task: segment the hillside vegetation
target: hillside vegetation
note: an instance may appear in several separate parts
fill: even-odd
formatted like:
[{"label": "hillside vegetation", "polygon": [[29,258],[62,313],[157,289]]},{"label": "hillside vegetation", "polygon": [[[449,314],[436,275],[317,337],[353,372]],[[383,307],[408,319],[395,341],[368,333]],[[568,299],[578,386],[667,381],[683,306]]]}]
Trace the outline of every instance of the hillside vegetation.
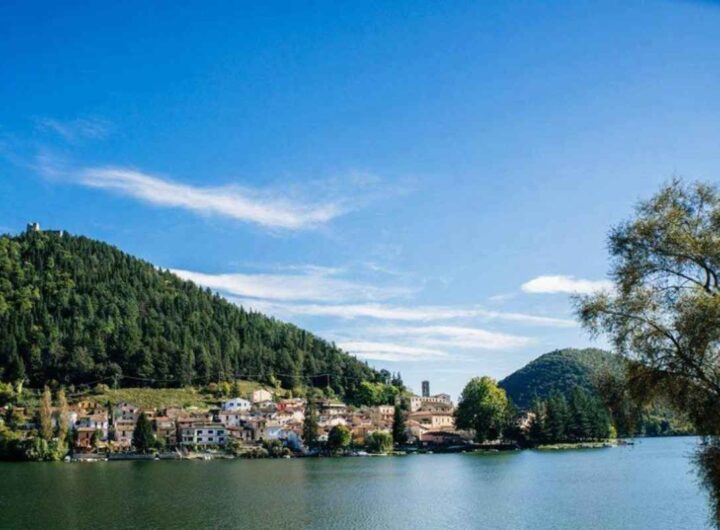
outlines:
[{"label": "hillside vegetation", "polygon": [[577,399],[577,391],[586,394],[588,400],[602,402],[607,409],[619,434],[629,436],[634,434],[655,435],[685,434],[692,433],[694,428],[685,416],[677,413],[666,403],[657,399],[643,405],[636,404],[627,393],[625,377],[625,358],[600,349],[589,348],[585,349],[561,349],[540,356],[498,383],[505,391],[517,408],[524,411],[545,407],[549,404],[564,402],[570,404]]},{"label": "hillside vegetation", "polygon": [[387,382],[389,374],[381,374],[329,343],[300,328],[233,305],[219,296],[122,252],[113,246],[86,238],[47,232],[27,232],[17,237],[0,236],[0,379],[11,381],[25,379],[31,386],[40,386],[49,381],[75,385],[103,383],[116,387],[129,386],[178,387],[233,380],[237,377],[285,387],[320,386],[330,389],[339,396],[351,399],[362,381]]},{"label": "hillside vegetation", "polygon": [[624,369],[624,361],[622,357],[600,349],[589,348],[580,350],[576,349],[563,349],[544,354],[499,382],[499,386],[503,388],[518,408],[526,410],[531,407],[535,398],[545,399],[555,392],[569,397],[575,387],[596,394],[596,379],[602,373],[622,374]]}]

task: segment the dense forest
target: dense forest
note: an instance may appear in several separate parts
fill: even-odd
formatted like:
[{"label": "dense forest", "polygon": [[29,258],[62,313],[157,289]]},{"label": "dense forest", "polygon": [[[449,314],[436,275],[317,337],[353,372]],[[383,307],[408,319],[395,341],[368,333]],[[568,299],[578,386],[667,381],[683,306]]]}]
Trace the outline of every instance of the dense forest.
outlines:
[{"label": "dense forest", "polygon": [[297,327],[233,305],[221,297],[101,242],[64,233],[30,231],[18,236],[0,236],[0,380],[25,380],[35,387],[52,380],[64,385],[94,384],[98,382],[119,386],[181,386],[246,378],[290,388],[309,385],[330,389],[339,396],[352,399],[362,381],[389,383],[389,374],[378,372],[331,344]]},{"label": "dense forest", "polygon": [[[515,406],[521,410],[534,412],[539,417],[538,410],[547,411],[549,406],[551,411],[558,410],[570,410],[574,404],[580,403],[577,392],[586,397],[583,406],[587,405],[594,410],[593,414],[597,416],[596,404],[601,403],[611,418],[613,424],[621,436],[640,434],[653,436],[691,433],[694,429],[688,419],[673,411],[670,406],[657,399],[643,405],[637,404],[627,393],[625,377],[627,363],[623,357],[603,350],[591,348],[581,350],[568,348],[544,354],[499,382],[498,386],[504,389]],[[569,441],[550,429],[551,434],[545,433],[543,438],[557,441]]]},{"label": "dense forest", "polygon": [[603,350],[590,348],[581,350],[568,348],[544,354],[499,382],[499,386],[504,389],[515,405],[522,410],[527,410],[532,406],[535,399],[546,399],[556,392],[568,398],[573,389],[578,388],[591,393],[596,393],[596,380],[599,374],[604,373],[618,374],[624,371],[624,358]]}]

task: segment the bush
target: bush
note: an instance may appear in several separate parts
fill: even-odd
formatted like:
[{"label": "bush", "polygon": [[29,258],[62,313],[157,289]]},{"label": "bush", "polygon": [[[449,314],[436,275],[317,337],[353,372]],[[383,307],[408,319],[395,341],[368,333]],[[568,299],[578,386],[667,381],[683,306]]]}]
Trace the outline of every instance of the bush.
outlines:
[{"label": "bush", "polygon": [[368,451],[372,453],[383,454],[390,452],[393,448],[393,441],[392,437],[389,433],[381,431],[375,431],[366,438],[366,444]]}]

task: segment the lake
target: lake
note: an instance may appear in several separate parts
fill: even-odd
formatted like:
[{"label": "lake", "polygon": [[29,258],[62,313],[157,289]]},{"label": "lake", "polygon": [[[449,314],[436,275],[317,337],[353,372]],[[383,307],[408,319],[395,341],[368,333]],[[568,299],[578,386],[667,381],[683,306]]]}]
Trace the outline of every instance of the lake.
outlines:
[{"label": "lake", "polygon": [[66,463],[0,463],[0,528],[88,529],[169,528],[269,528],[369,529],[432,528],[514,530],[642,529],[673,530],[708,528],[706,498],[688,458],[698,441],[693,438],[640,439],[635,446],[553,452],[531,451],[483,455],[474,454],[418,455],[399,457],[269,460]]}]

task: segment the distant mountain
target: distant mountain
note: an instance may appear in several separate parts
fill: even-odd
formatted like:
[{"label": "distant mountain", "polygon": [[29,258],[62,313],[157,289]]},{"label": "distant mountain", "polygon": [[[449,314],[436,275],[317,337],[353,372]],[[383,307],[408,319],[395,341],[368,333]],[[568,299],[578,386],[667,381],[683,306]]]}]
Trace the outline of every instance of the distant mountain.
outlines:
[{"label": "distant mountain", "polygon": [[548,397],[554,390],[568,397],[573,388],[579,387],[595,394],[595,378],[601,371],[608,370],[614,373],[622,373],[624,362],[623,358],[615,354],[599,349],[588,348],[580,350],[576,349],[563,349],[544,354],[499,382],[499,386],[504,389],[517,407],[524,410],[529,408],[536,397],[542,399]]},{"label": "distant mountain", "polygon": [[11,380],[25,378],[36,387],[54,379],[63,384],[115,383],[124,386],[180,386],[230,380],[237,376],[268,383],[280,382],[286,388],[308,385],[328,387],[341,397],[352,397],[362,381],[377,382],[388,378],[334,345],[300,328],[233,305],[219,296],[104,243],[59,232],[44,232],[32,227],[20,236],[0,236],[0,379]]}]

